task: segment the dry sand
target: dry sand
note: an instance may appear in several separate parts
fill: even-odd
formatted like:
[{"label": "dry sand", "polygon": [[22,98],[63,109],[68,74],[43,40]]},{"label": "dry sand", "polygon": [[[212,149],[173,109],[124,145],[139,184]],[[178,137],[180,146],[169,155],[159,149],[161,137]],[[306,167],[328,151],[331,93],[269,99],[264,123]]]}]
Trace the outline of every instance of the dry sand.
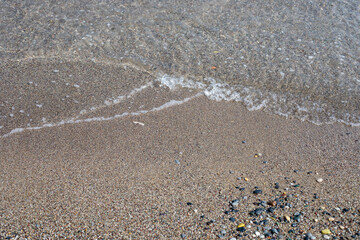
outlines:
[{"label": "dry sand", "polygon": [[[225,229],[224,239],[254,239],[254,231],[264,232],[263,226],[258,225],[253,221],[262,217],[249,216],[249,212],[257,207],[254,202],[273,200],[285,193],[293,198],[287,201],[294,205],[289,208],[276,208],[274,219],[269,218],[269,224],[281,229],[280,235],[303,239],[305,233],[310,232],[319,239],[322,229],[330,228],[333,236],[348,238],[360,231],[360,189],[360,128],[353,128],[340,124],[317,126],[313,124],[271,115],[261,111],[249,112],[240,103],[211,101],[202,96],[192,101],[160,111],[109,121],[75,124],[24,132],[0,139],[0,239],[20,237],[31,239],[181,239],[217,239]],[[304,212],[300,223],[292,219],[289,223],[277,219],[287,215],[292,216],[296,212]],[[239,198],[238,212],[223,213],[231,208],[229,202]],[[250,226],[245,234],[236,230],[240,222]],[[264,192],[260,195],[253,195],[255,185]],[[280,189],[274,189],[274,182],[279,183]],[[328,221],[329,215],[334,216],[335,221]],[[143,122],[144,126],[132,123],[135,121]],[[314,192],[318,195],[319,199],[314,199]],[[233,216],[236,222],[228,221]],[[324,180],[320,183],[316,180],[320,178]],[[295,233],[287,233],[292,228]],[[295,222],[298,226],[290,227]],[[342,211],[348,209],[348,214]]]}]

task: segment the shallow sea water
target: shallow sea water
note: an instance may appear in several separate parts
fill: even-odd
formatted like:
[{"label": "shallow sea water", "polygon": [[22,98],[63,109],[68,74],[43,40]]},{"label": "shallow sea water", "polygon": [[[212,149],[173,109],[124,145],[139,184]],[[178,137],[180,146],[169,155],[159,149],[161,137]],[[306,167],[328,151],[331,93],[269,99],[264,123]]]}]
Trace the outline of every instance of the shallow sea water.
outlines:
[{"label": "shallow sea water", "polygon": [[[200,93],[215,101],[237,101],[243,104],[250,110],[261,110],[287,117],[294,117],[318,124],[339,122],[360,127],[360,2],[353,0],[329,1],[224,1],[120,1],[79,1],[1,1],[0,50],[1,61],[0,84],[0,130],[3,136],[19,129],[39,128],[84,119],[79,117],[88,112],[122,103],[141,87],[147,88],[160,87],[174,91],[175,86],[186,88],[187,93],[193,91],[184,98],[169,97],[166,101],[152,105],[156,108],[172,101],[180,101]],[[87,77],[80,67],[67,71],[67,64],[81,65],[87,63],[98,67],[99,75]],[[17,76],[23,72],[29,72],[28,67],[44,74],[23,77],[21,81],[15,78],[13,68],[17,69]],[[61,59],[53,64],[46,64],[53,59]],[[137,108],[127,114],[143,110]],[[107,71],[119,74],[107,75]],[[95,116],[108,118],[113,116]]]}]

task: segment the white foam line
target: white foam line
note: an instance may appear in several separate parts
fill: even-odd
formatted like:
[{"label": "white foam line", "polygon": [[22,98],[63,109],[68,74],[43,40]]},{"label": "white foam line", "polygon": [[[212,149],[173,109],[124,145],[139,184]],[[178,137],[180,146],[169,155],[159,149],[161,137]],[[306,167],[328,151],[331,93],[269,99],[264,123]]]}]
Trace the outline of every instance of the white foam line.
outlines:
[{"label": "white foam line", "polygon": [[41,126],[35,127],[20,128],[16,128],[12,130],[8,133],[0,137],[4,138],[14,134],[23,132],[27,130],[37,130],[45,128],[56,127],[68,124],[75,124],[93,122],[108,121],[121,118],[128,116],[136,116],[152,112],[160,111],[165,109],[179,105],[180,105],[200,96],[204,93],[200,92],[195,95],[181,100],[172,100],[158,107],[153,108],[149,110],[141,110],[134,112],[129,112],[131,113],[126,112],[109,117],[96,117],[84,119],[77,119],[63,120],[57,123],[48,123]]},{"label": "white foam line", "polygon": [[138,93],[148,88],[153,86],[153,84],[152,82],[148,82],[148,83],[132,90],[131,90],[129,94],[125,96],[118,96],[117,98],[108,100],[105,100],[104,105],[101,105],[97,107],[92,107],[91,106],[90,111],[85,110],[85,109],[80,111],[80,115],[79,116],[75,117],[75,119],[79,118],[80,116],[86,114],[90,112],[93,112],[106,107],[115,105],[120,103],[124,101],[124,100],[132,97]]}]

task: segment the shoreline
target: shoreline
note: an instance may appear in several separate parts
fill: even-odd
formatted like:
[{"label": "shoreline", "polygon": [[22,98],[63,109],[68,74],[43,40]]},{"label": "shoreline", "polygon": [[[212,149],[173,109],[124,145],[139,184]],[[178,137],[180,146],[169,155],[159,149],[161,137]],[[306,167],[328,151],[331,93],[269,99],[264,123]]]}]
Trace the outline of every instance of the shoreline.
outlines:
[{"label": "shoreline", "polygon": [[[265,220],[270,219],[268,226],[277,226],[281,231],[277,236],[302,236],[309,232],[314,236],[321,237],[321,230],[329,228],[334,236],[355,236],[359,220],[359,192],[360,172],[358,159],[360,130],[340,124],[318,126],[294,119],[286,119],[263,112],[250,112],[236,102],[215,102],[201,97],[196,100],[159,111],[110,121],[69,125],[20,133],[0,140],[1,152],[1,220],[0,233],[2,237],[15,236],[10,234],[15,232],[17,236],[39,238],[95,238],[148,239],[155,238],[192,239],[217,238],[223,234],[225,238],[253,239],[258,231],[263,236],[267,226],[254,224],[254,219]],[[249,212],[260,207],[255,204],[261,200],[266,202],[277,198],[281,200],[284,192],[294,198],[288,202],[294,207],[282,209],[278,205],[275,210],[276,219],[291,215],[291,221],[273,221],[270,214],[265,212],[258,216],[250,216]],[[297,221],[292,219],[295,212],[304,212],[304,217],[295,228],[290,226]],[[337,220],[329,223],[328,215],[314,215],[322,208]],[[233,209],[231,203],[239,199],[238,212],[223,213]],[[259,195],[252,194],[256,186],[263,192]],[[237,225],[246,224],[244,232],[238,231]],[[342,213],[343,209],[349,209],[349,213]],[[279,183],[280,188],[276,189],[274,183]],[[308,202],[309,207],[304,207],[304,201]],[[320,183],[316,180],[320,178],[324,180]],[[144,125],[134,124],[141,121]],[[314,199],[315,192],[319,199]],[[230,221],[231,216],[236,222]]]}]

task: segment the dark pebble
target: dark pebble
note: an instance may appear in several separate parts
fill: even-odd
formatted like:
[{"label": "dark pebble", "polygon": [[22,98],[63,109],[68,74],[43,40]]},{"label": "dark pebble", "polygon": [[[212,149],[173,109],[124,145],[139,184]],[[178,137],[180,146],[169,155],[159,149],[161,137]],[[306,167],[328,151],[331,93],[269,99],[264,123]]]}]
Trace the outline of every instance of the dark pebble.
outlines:
[{"label": "dark pebble", "polygon": [[249,214],[253,216],[254,215],[258,216],[262,214],[262,212],[266,209],[262,208],[258,208],[250,212],[251,213]]},{"label": "dark pebble", "polygon": [[187,202],[188,207],[189,206],[193,205],[191,202]]},{"label": "dark pebble", "polygon": [[232,217],[228,219],[232,222],[235,222],[236,221],[235,218]]},{"label": "dark pebble", "polygon": [[274,213],[275,209],[274,207],[269,207],[267,210],[267,212]]},{"label": "dark pebble", "polygon": [[262,193],[262,190],[256,189],[258,190],[254,190],[253,192],[256,196],[257,195]]},{"label": "dark pebble", "polygon": [[246,228],[245,227],[242,227],[235,229],[240,232],[245,232],[246,230]]}]

